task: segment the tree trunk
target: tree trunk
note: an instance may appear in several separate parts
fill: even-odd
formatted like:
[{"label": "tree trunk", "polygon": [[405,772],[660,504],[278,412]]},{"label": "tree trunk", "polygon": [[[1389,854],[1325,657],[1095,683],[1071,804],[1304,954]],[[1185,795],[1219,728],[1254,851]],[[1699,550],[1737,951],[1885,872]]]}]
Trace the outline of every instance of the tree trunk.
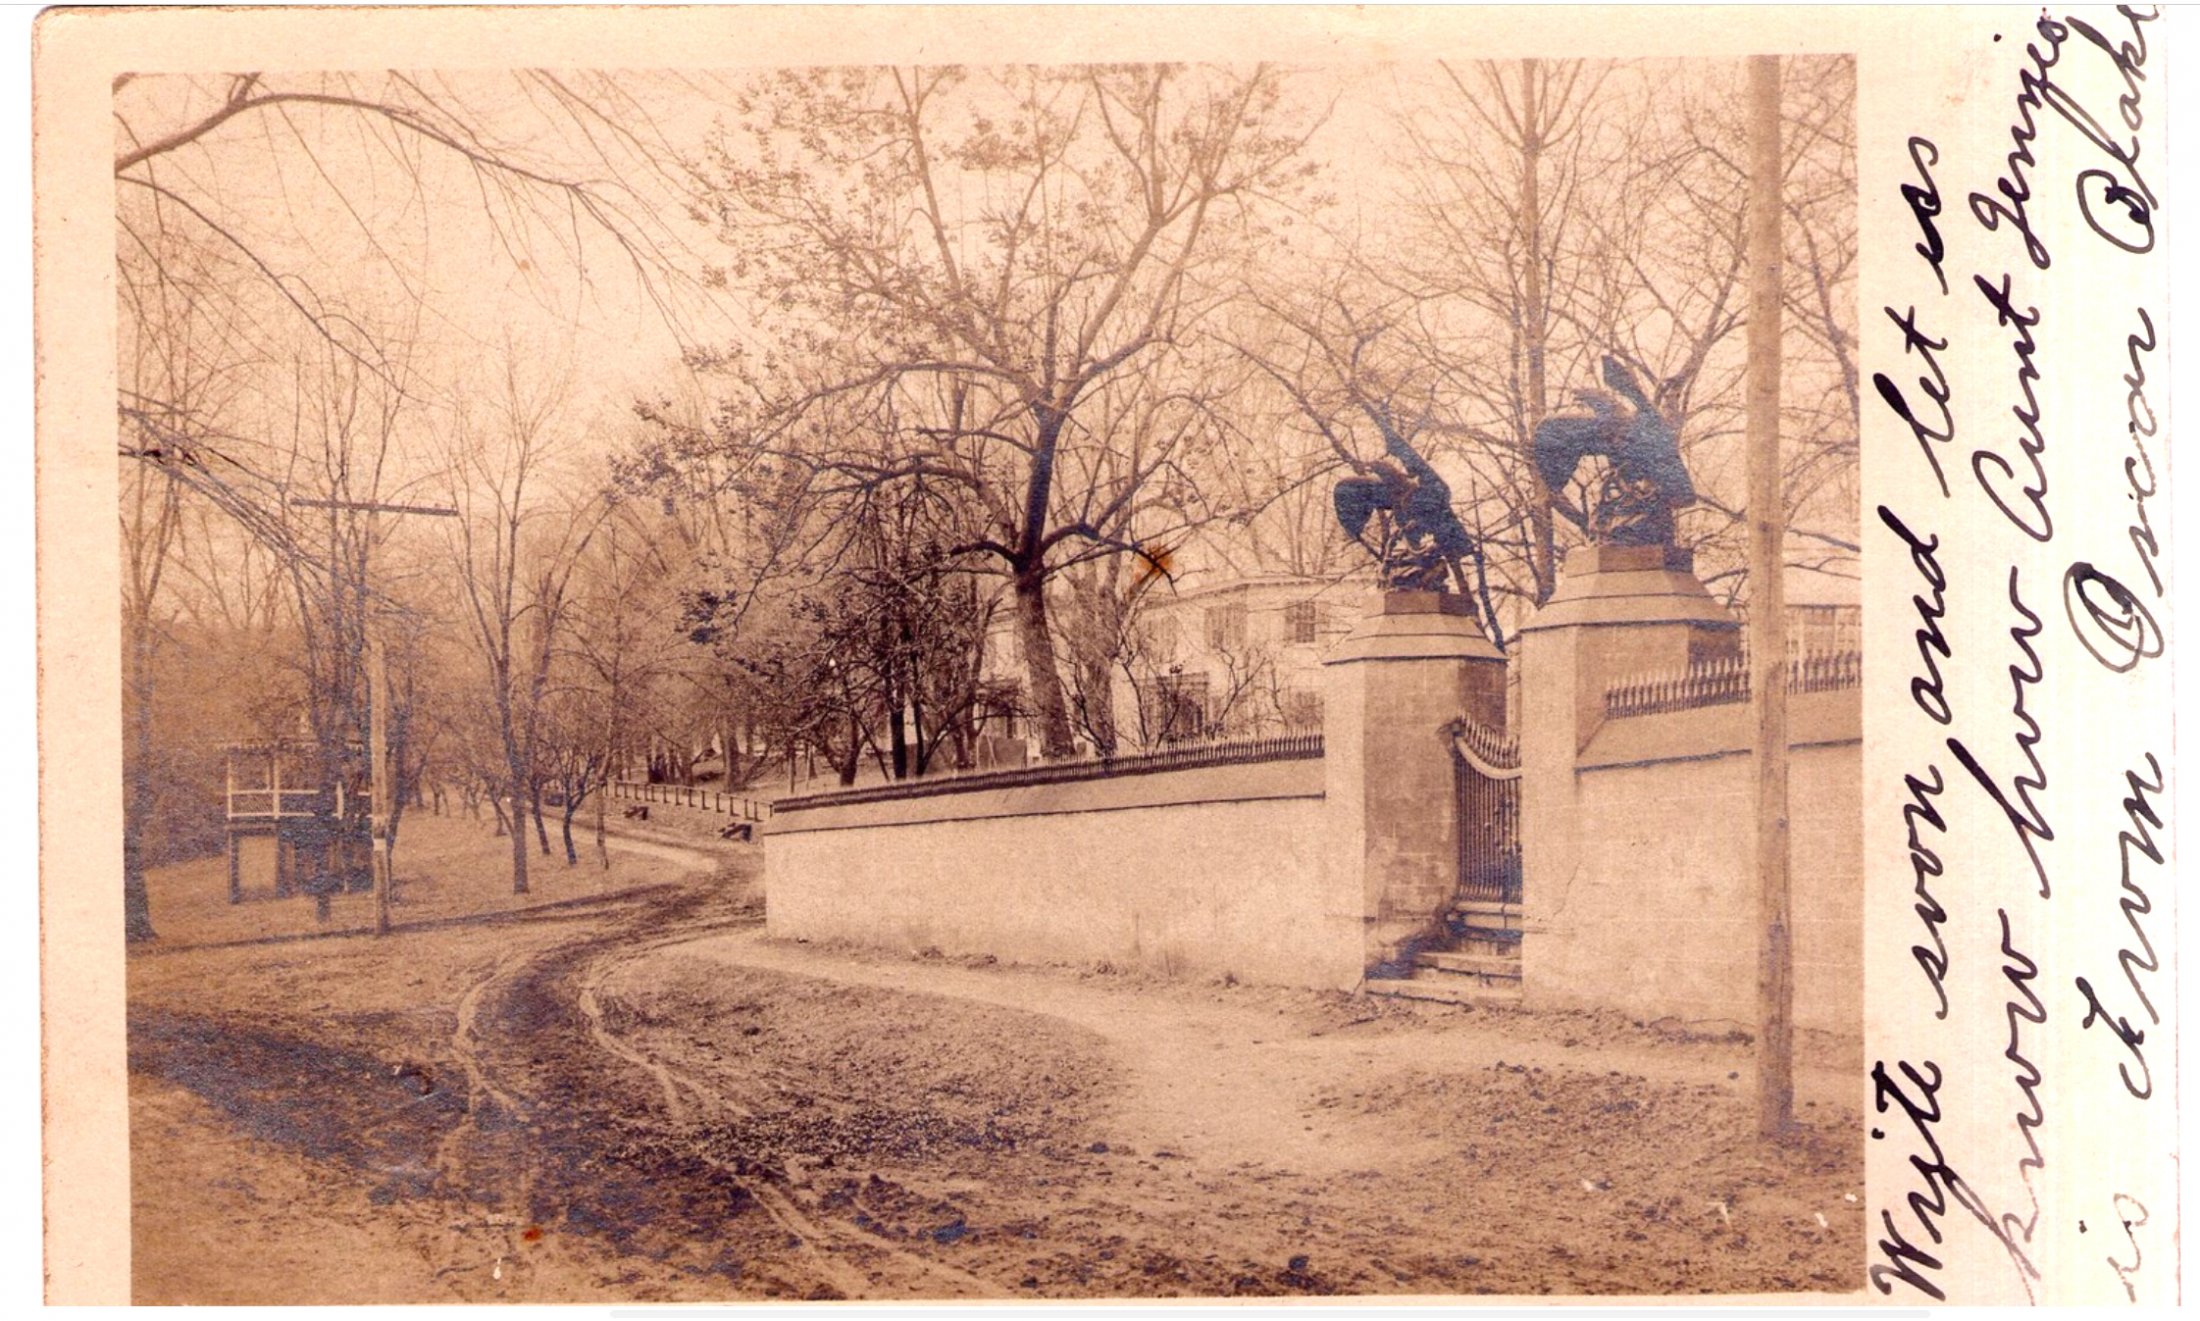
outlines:
[{"label": "tree trunk", "polygon": [[509,839],[513,842],[513,894],[526,894],[528,890],[528,797],[525,786],[513,778],[513,829]]},{"label": "tree trunk", "polygon": [[[596,798],[595,825],[595,841],[602,869],[608,870],[610,865],[608,854],[606,820],[608,787],[599,788]],[[606,764],[609,765],[609,757],[607,753]]]},{"label": "tree trunk", "polygon": [[543,811],[541,786],[539,782],[529,785],[530,804],[534,826],[541,853],[546,857],[551,855],[551,847],[546,829]]},{"label": "tree trunk", "polygon": [[1539,60],[1530,58],[1522,60],[1522,168],[1519,225],[1525,255],[1523,329],[1527,376],[1527,404],[1530,430],[1544,418],[1547,408],[1546,361],[1548,338],[1543,271],[1544,262],[1540,207],[1540,160],[1543,148],[1538,86]]},{"label": "tree trunk", "polygon": [[577,808],[577,804],[570,796],[562,814],[561,827],[562,841],[566,857],[566,866],[571,867],[577,865],[578,855],[573,836],[573,823]]},{"label": "tree trunk", "polygon": [[[130,715],[130,739],[136,748],[135,764],[130,769],[130,800],[123,810],[123,939],[128,940],[152,940],[152,902],[145,892],[145,857],[142,852],[146,821],[152,820],[152,676],[140,646],[141,655],[129,682],[137,705]],[[230,807],[222,804],[225,813]]]},{"label": "tree trunk", "polygon": [[1547,604],[1555,590],[1557,573],[1556,522],[1547,497],[1532,503],[1529,513],[1532,540],[1530,548],[1530,565],[1535,593],[1535,605]]},{"label": "tree trunk", "polygon": [[[1534,431],[1549,415],[1547,375],[1549,318],[1544,277],[1545,254],[1541,228],[1540,161],[1544,150],[1539,59],[1522,60],[1522,174],[1518,223],[1525,256],[1522,331],[1527,369],[1524,437],[1531,449]],[[1557,568],[1554,520],[1547,492],[1531,503],[1529,559],[1537,606],[1546,603],[1555,589]]]},{"label": "tree trunk", "polygon": [[1097,643],[1080,648],[1076,662],[1079,673],[1078,687],[1083,708],[1083,724],[1093,741],[1095,753],[1103,757],[1112,757],[1117,749],[1118,735],[1113,704],[1113,659],[1101,651]]},{"label": "tree trunk", "polygon": [[1020,572],[1013,581],[1013,593],[1018,637],[1025,661],[1034,721],[1040,733],[1042,756],[1049,759],[1067,758],[1075,752],[1074,733],[1058,669],[1047,609],[1044,578],[1032,572]]},{"label": "tree trunk", "polygon": [[863,744],[862,732],[856,719],[851,716],[848,721],[848,743],[844,759],[836,760],[833,765],[839,784],[844,787],[853,785],[859,768]]},{"label": "tree trunk", "polygon": [[515,771],[511,776],[508,790],[510,799],[511,823],[509,838],[511,843],[513,870],[513,891],[516,895],[529,893],[528,868],[528,843],[526,837],[527,788],[524,777]]}]

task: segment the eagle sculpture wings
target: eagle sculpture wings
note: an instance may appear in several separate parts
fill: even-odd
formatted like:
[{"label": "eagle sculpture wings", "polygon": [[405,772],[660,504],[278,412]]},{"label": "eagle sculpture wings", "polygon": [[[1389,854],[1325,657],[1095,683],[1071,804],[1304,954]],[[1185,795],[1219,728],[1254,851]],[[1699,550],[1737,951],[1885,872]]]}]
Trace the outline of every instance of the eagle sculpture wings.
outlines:
[{"label": "eagle sculpture wings", "polygon": [[[1361,475],[1338,480],[1332,495],[1340,527],[1379,559],[1386,589],[1469,593],[1462,562],[1475,554],[1475,543],[1453,512],[1449,485],[1403,437],[1387,425],[1382,428],[1389,460],[1370,463]],[[1370,537],[1369,528],[1378,513],[1387,515],[1387,536]]]},{"label": "eagle sculpture wings", "polygon": [[[1591,416],[1565,415],[1548,418],[1536,427],[1532,443],[1532,460],[1556,507],[1580,524],[1595,541],[1623,545],[1670,545],[1674,538],[1674,511],[1697,501],[1693,485],[1679,451],[1677,435],[1623,363],[1608,354],[1602,361],[1602,377],[1614,394],[1589,389],[1575,392]],[[1583,458],[1601,456],[1610,462],[1594,507],[1586,515],[1573,508],[1563,493]]]}]

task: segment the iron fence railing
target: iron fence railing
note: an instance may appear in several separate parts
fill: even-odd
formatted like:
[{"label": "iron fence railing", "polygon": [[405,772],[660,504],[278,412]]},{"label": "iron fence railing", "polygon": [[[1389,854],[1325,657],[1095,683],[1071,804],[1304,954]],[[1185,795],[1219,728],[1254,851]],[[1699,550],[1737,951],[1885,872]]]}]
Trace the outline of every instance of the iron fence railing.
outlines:
[{"label": "iron fence railing", "polygon": [[1447,727],[1453,753],[1454,809],[1458,845],[1457,898],[1472,902],[1517,903],[1520,898],[1521,874],[1519,820],[1520,763],[1518,738],[1462,716]]},{"label": "iron fence railing", "polygon": [[1323,735],[1314,733],[1182,744],[1151,752],[1108,758],[1086,758],[1040,763],[1021,767],[955,773],[779,799],[773,806],[777,812],[930,796],[938,794],[1023,787],[1227,765],[1323,757]]},{"label": "iron fence railing", "polygon": [[1455,754],[1475,767],[1479,773],[1494,779],[1517,778],[1521,765],[1518,738],[1463,717],[1448,726]]},{"label": "iron fence railing", "polygon": [[[1682,671],[1652,674],[1624,680],[1608,687],[1605,696],[1606,716],[1615,718],[1692,709],[1748,701],[1751,689],[1747,656],[1740,656],[1692,666]],[[1859,688],[1861,681],[1861,652],[1855,649],[1802,655],[1789,661],[1786,688],[1791,693],[1807,693]]]}]

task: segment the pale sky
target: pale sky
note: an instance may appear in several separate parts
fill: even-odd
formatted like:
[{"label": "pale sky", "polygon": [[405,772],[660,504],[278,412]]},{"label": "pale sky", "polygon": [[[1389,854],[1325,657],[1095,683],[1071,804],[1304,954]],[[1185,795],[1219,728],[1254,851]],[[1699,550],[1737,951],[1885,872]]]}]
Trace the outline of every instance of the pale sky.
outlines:
[{"label": "pale sky", "polygon": [[[357,115],[304,108],[279,121],[267,114],[240,117],[159,167],[187,173],[195,192],[219,197],[241,232],[279,268],[307,273],[313,284],[340,300],[394,315],[418,307],[422,394],[437,398],[474,389],[511,344],[527,370],[567,385],[569,424],[606,448],[632,431],[635,397],[688,394],[699,388],[677,361],[682,343],[724,344],[749,333],[735,295],[680,291],[671,322],[610,238],[593,225],[539,232],[515,252],[488,220],[496,204],[450,154],[429,152],[402,162],[359,132]],[[1395,119],[1398,103],[1430,92],[1441,75],[1431,66],[1366,65],[1297,73],[1289,86],[1304,108],[1329,104],[1328,118],[1309,146],[1335,202],[1323,223],[1381,249],[1397,216],[1403,137]],[[463,100],[503,147],[567,170],[587,159],[503,74],[415,75]],[[675,148],[692,151],[727,108],[740,83],[716,75],[660,71],[618,75],[614,84]],[[117,112],[155,137],[213,103],[225,85],[212,78],[148,77],[119,92]],[[623,172],[637,208],[690,273],[723,256],[722,244],[686,216],[666,181]],[[1659,62],[1656,79],[1703,84],[1734,74],[1735,62]],[[1288,262],[1318,270],[1329,244],[1303,224],[1294,230]],[[1554,401],[1585,381],[1553,380]],[[1712,470],[1727,466],[1707,452],[1698,464]]]}]

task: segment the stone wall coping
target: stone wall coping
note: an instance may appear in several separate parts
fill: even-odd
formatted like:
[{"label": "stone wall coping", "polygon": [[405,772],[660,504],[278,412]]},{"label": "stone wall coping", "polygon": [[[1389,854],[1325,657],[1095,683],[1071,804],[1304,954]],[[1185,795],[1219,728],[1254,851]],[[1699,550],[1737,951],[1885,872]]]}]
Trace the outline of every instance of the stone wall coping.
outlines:
[{"label": "stone wall coping", "polygon": [[1369,616],[1323,658],[1324,665],[1373,660],[1410,660],[1461,659],[1502,663],[1505,657],[1488,639],[1473,616],[1447,612],[1398,613]]},{"label": "stone wall coping", "polygon": [[759,830],[765,836],[1009,817],[1026,817],[1291,799],[1321,800],[1324,796],[1324,759],[1308,757],[1199,767],[1142,774],[845,803],[821,803],[778,813]]},{"label": "stone wall coping", "polygon": [[1264,737],[1190,741],[1112,758],[1077,758],[987,769],[960,771],[782,797],[770,804],[775,814],[856,803],[1154,773],[1238,763],[1323,756],[1323,736],[1318,732]]},{"label": "stone wall coping", "polygon": [[1678,590],[1645,591],[1636,593],[1579,595],[1551,600],[1518,630],[1522,634],[1570,626],[1611,626],[1686,623],[1717,630],[1738,630],[1742,624],[1697,586],[1695,593]]},{"label": "stone wall coping", "polygon": [[[1752,703],[1732,702],[1679,711],[1608,718],[1598,726],[1576,759],[1576,770],[1585,771],[1748,754],[1753,746]],[[1861,744],[1861,690],[1847,689],[1814,693],[1795,693],[1788,695],[1790,746],[1805,747]]]}]

